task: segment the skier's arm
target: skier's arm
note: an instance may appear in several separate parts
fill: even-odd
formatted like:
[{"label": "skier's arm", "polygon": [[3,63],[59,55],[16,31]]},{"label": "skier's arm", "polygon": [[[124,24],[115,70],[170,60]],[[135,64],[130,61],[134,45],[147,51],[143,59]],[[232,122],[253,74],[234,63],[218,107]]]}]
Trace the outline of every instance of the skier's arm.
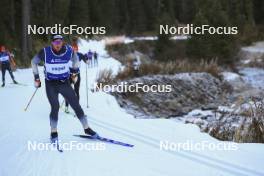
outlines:
[{"label": "skier's arm", "polygon": [[77,53],[75,52],[73,52],[73,55],[71,59],[72,63],[72,73],[77,73],[78,71],[79,66],[80,68],[80,64]]},{"label": "skier's arm", "polygon": [[34,76],[35,80],[38,79],[39,79],[39,75],[38,64],[41,64],[39,63],[43,60],[44,54],[44,50],[41,50],[38,54],[34,56],[31,62],[32,68],[32,69]]},{"label": "skier's arm", "polygon": [[11,62],[14,67],[16,67],[16,64],[14,60],[14,55],[8,52],[9,57]]}]

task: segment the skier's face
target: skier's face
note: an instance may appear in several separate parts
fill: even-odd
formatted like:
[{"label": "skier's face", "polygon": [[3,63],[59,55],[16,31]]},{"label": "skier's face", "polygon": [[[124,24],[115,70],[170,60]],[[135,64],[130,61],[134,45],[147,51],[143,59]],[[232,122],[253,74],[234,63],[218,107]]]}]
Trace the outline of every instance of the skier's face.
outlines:
[{"label": "skier's face", "polygon": [[52,46],[55,51],[60,51],[63,45],[63,41],[59,39],[57,40],[52,41]]},{"label": "skier's face", "polygon": [[2,52],[5,52],[6,50],[4,46],[2,46],[1,49]]}]

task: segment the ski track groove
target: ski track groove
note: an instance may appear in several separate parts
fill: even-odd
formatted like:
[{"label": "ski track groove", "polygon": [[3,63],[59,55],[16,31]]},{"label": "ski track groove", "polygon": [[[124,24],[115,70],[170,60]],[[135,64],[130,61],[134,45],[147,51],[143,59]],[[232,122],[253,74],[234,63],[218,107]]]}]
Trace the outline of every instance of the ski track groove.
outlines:
[{"label": "ski track groove", "polygon": [[[207,166],[209,166],[220,170],[226,172],[228,171],[229,173],[237,175],[241,175],[248,176],[248,174],[244,174],[243,172],[249,173],[251,175],[255,175],[259,176],[264,175],[264,173],[247,168],[237,165],[221,160],[200,154],[192,152],[187,152],[181,151],[181,153],[176,153],[173,151],[164,151],[167,153],[183,157],[188,159],[192,161],[196,160],[195,161],[201,164],[202,163]],[[90,118],[92,122],[96,125],[101,127],[106,128],[117,133],[121,133],[126,136],[138,140],[155,148],[159,147],[156,144],[160,143],[155,139],[151,137],[147,136],[116,126],[112,124],[95,119],[91,117]],[[210,163],[210,161],[216,163],[214,164]],[[139,139],[141,138],[139,137],[143,138],[145,139]],[[204,161],[204,160],[208,160],[209,161]],[[239,170],[240,171],[235,171],[235,170]],[[102,125],[105,124],[107,125]]]}]

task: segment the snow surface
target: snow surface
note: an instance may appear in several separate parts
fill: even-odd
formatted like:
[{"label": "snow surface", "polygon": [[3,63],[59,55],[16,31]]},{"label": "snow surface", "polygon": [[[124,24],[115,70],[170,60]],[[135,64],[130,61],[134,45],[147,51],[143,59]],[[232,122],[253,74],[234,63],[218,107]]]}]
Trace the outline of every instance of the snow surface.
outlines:
[{"label": "snow surface", "polygon": [[[27,102],[34,91],[33,82],[33,77],[31,69],[24,69],[16,71],[15,75],[18,81],[29,86],[25,86],[9,84],[11,81],[7,74],[7,86],[4,88],[0,88],[0,95],[1,99],[0,104],[1,109],[0,114],[0,176],[27,176],[31,175],[38,176],[89,176],[87,175],[96,176],[138,176],[155,176],[196,175],[206,176],[219,175],[264,175],[263,165],[264,161],[264,149],[262,144],[239,144],[238,149],[234,151],[212,150],[207,149],[198,151],[198,150],[187,151],[160,150],[160,141],[168,141],[174,143],[178,143],[191,141],[195,143],[200,143],[206,141],[215,144],[222,144],[222,142],[211,137],[205,133],[201,133],[196,125],[188,124],[184,124],[178,121],[166,119],[136,119],[131,115],[127,114],[125,110],[120,108],[114,97],[103,92],[89,93],[89,109],[86,108],[85,89],[85,66],[83,63],[82,68],[81,98],[80,102],[86,113],[91,127],[104,137],[108,137],[135,145],[134,149],[111,144],[105,144],[105,150],[101,151],[82,151],[74,150],[61,152],[55,151],[29,151],[27,148],[28,141],[49,142],[49,113],[50,107],[45,94],[43,75],[41,75],[43,87],[40,88],[27,112],[24,112],[24,108]],[[105,68],[112,68],[115,72],[121,66],[119,62],[112,58],[104,58],[103,55],[107,54],[104,48],[104,42],[92,41],[88,42],[81,40],[79,47],[82,52],[87,52],[88,49],[96,50],[99,54],[99,68],[89,68],[88,72],[89,78],[89,85],[92,85],[99,71]],[[98,143],[95,141],[91,141],[74,137],[73,134],[83,134],[79,121],[71,115],[67,115],[61,111],[59,114],[59,138],[63,142],[77,141],[83,143]],[[226,144],[234,144],[231,142],[223,142]]]},{"label": "snow surface", "polygon": [[264,89],[264,69],[259,68],[255,68],[245,67],[247,68],[243,68],[239,70],[239,73],[242,74],[242,77],[244,81],[252,86],[252,87]]},{"label": "snow surface", "polygon": [[221,75],[222,75],[224,80],[229,81],[233,81],[240,78],[240,75],[236,74],[238,73],[228,72],[222,72]]},{"label": "snow surface", "polygon": [[[124,39],[124,43],[126,44],[135,42],[136,41],[151,41],[156,40],[159,38],[156,36],[147,36],[145,37],[127,37]],[[189,36],[183,35],[176,35],[178,36],[174,36],[169,39],[173,40],[187,40]]]},{"label": "snow surface", "polygon": [[244,51],[255,53],[264,53],[264,42],[262,41],[263,42],[258,42],[254,43],[254,45],[253,46],[243,47],[242,48],[243,52]]}]

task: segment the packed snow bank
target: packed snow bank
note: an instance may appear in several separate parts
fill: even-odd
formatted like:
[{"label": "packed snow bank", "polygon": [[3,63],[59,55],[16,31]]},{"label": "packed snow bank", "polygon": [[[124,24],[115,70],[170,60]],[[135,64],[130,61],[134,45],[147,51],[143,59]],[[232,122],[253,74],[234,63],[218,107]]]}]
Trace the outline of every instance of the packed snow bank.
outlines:
[{"label": "packed snow bank", "polygon": [[264,89],[264,69],[258,68],[243,68],[239,70],[239,73],[242,74],[242,77],[245,82],[249,84],[253,87],[257,88]]},{"label": "packed snow bank", "polygon": [[[149,41],[158,40],[158,37],[156,36],[147,36],[145,37],[127,37],[124,39],[124,43],[126,44],[135,42],[136,41]],[[169,39],[173,40],[187,40],[188,38],[188,36],[184,35],[177,35],[179,36],[174,36]]]},{"label": "packed snow bank", "polygon": [[[118,44],[122,43],[127,44],[132,43],[136,41],[153,41],[158,39],[158,37],[157,36],[153,36],[137,37],[129,37],[122,35],[124,36],[117,36],[109,37],[105,37],[104,40],[107,46],[108,45]],[[188,36],[184,35],[176,35],[178,36],[174,36],[169,39],[173,40],[187,40],[188,38]]]},{"label": "packed snow bank", "polygon": [[262,40],[261,42],[257,42],[250,46],[246,47],[242,47],[238,55],[238,56],[241,60],[241,63],[245,65],[249,65],[252,64],[256,66],[261,64],[263,62],[264,56],[264,43]]},{"label": "packed snow bank", "polygon": [[[80,92],[81,96],[80,102],[85,111],[88,116],[90,125],[100,134],[103,136],[134,144],[135,148],[127,148],[120,146],[108,144],[105,145],[105,150],[97,151],[73,150],[60,153],[56,151],[29,151],[27,147],[28,141],[45,142],[49,142],[49,111],[50,107],[45,94],[43,75],[41,75],[43,86],[38,91],[28,111],[24,112],[24,108],[34,90],[33,83],[33,78],[31,69],[18,70],[15,74],[18,81],[29,86],[24,86],[8,84],[12,81],[7,74],[7,87],[0,89],[0,95],[1,99],[0,104],[1,109],[0,114],[0,176],[26,176],[31,175],[42,176],[46,176],[50,175],[55,176],[67,175],[72,176],[83,176],[92,175],[109,176],[124,175],[128,176],[141,175],[161,176],[188,175],[201,175],[205,176],[218,175],[264,175],[263,167],[264,155],[263,145],[255,144],[238,144],[236,150],[217,150],[214,146],[233,145],[237,146],[231,142],[221,142],[200,131],[195,125],[188,125],[171,120],[165,119],[139,120],[126,113],[118,104],[113,96],[102,92],[93,93],[89,91],[89,109],[86,108],[85,87],[85,65],[82,63],[81,72],[82,79]],[[98,144],[98,142],[81,139],[71,136],[75,134],[83,133],[81,126],[77,119],[60,111],[59,116],[59,137],[62,142],[76,141],[83,144]],[[99,52],[99,67],[88,69],[89,80],[89,85],[93,84],[99,70],[107,68],[117,69],[121,64],[114,59],[102,57],[106,52],[103,43],[93,41],[87,42],[82,40],[79,46],[81,51],[84,52],[90,48]],[[193,143],[197,145],[210,144],[211,148],[197,149],[173,150],[177,144],[183,144],[187,146]],[[160,149],[160,141],[168,141],[171,145],[171,150]]]},{"label": "packed snow bank", "polygon": [[246,47],[242,47],[242,50],[245,51],[253,53],[264,53],[264,42],[257,42],[255,43],[251,46]]},{"label": "packed snow bank", "polygon": [[240,79],[240,75],[237,74],[232,72],[222,72],[221,75],[222,75],[224,80],[229,81],[233,81],[237,79]]}]

